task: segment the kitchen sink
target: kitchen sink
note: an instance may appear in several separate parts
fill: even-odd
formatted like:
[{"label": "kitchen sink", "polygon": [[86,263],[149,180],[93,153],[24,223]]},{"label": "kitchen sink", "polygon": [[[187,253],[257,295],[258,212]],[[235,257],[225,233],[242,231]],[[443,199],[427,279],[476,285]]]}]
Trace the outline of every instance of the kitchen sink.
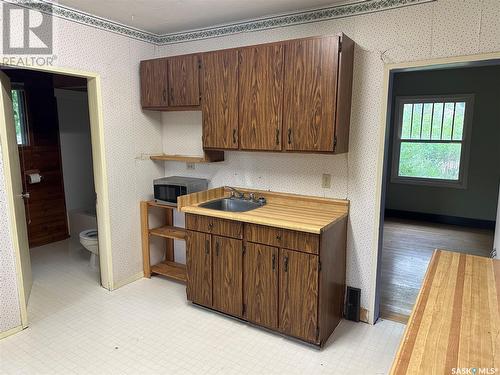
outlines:
[{"label": "kitchen sink", "polygon": [[224,198],[216,200],[210,201],[199,205],[199,207],[205,208],[222,211],[233,212],[244,212],[252,210],[263,206],[265,203],[258,202],[250,200],[234,198]]}]

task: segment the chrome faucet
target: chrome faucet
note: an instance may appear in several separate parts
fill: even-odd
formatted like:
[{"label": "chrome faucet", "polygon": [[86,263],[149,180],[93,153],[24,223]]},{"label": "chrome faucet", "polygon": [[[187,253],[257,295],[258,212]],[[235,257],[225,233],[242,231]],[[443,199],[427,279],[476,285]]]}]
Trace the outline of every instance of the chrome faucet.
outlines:
[{"label": "chrome faucet", "polygon": [[232,187],[228,186],[226,187],[231,190],[231,197],[234,198],[240,199],[244,199],[244,193]]}]

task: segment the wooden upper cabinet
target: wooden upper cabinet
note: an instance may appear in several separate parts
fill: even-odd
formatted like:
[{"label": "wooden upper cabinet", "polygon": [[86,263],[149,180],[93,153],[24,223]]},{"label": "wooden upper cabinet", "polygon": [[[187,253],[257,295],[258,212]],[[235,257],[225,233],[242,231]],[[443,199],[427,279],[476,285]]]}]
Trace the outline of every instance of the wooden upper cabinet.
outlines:
[{"label": "wooden upper cabinet", "polygon": [[269,45],[257,46],[244,48],[239,51],[239,120],[240,150],[267,150],[276,151],[282,149],[282,132],[283,94],[283,68],[284,48],[282,44],[273,44]]},{"label": "wooden upper cabinet", "polygon": [[318,320],[318,298],[319,286],[318,282],[319,268],[319,258],[315,255],[311,255],[296,251],[281,249],[280,253],[279,276],[279,326],[280,330],[289,335],[297,337],[310,342],[316,343],[319,341]]},{"label": "wooden upper cabinet", "polygon": [[237,316],[241,316],[243,312],[243,284],[242,241],[213,235],[212,237],[213,265],[213,308],[231,315]]},{"label": "wooden upper cabinet", "polygon": [[186,242],[186,255],[187,277],[187,294],[188,300],[208,307],[212,307],[212,261],[211,238],[210,234],[201,233],[192,231],[187,231]]},{"label": "wooden upper cabinet", "polygon": [[169,88],[168,105],[172,107],[185,106],[199,106],[200,102],[200,85],[199,83],[200,59],[198,55],[188,55],[184,56],[168,57],[168,84]]},{"label": "wooden upper cabinet", "polygon": [[203,148],[226,149],[239,149],[238,122],[238,54],[237,50],[225,50],[202,54],[202,67],[201,71],[203,83],[202,86],[202,110]]},{"label": "wooden upper cabinet", "polygon": [[167,93],[168,87],[168,82],[167,73],[168,71],[166,58],[165,58],[151,60],[141,61],[140,66],[141,96],[141,106],[144,108],[162,108],[167,107],[168,103]]},{"label": "wooden upper cabinet", "polygon": [[286,44],[285,61],[284,106],[284,115],[285,149],[292,151],[305,151],[328,152],[334,151],[335,120],[339,37],[329,37],[305,39],[291,41]]},{"label": "wooden upper cabinet", "polygon": [[246,318],[250,321],[274,329],[278,329],[278,248],[264,245],[247,242],[244,258],[244,291]]}]

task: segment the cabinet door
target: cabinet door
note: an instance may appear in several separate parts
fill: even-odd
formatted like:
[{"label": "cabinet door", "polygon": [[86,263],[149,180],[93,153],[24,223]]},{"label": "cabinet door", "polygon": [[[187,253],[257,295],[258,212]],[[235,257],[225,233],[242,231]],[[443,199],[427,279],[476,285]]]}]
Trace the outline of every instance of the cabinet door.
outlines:
[{"label": "cabinet door", "polygon": [[305,340],[311,342],[318,342],[317,324],[318,320],[318,256],[284,249],[280,250],[279,306],[279,328],[285,333]]},{"label": "cabinet door", "polygon": [[283,45],[258,46],[244,48],[239,51],[239,119],[240,149],[249,150],[281,150],[281,144],[283,92]]},{"label": "cabinet door", "polygon": [[284,115],[285,149],[292,151],[327,151],[332,152],[334,148],[334,127],[337,85],[338,45],[338,37],[325,37],[292,41],[286,44],[285,58]]},{"label": "cabinet door", "polygon": [[234,316],[241,316],[243,307],[242,292],[242,241],[218,236],[212,236],[213,256],[213,307],[218,310]]},{"label": "cabinet door", "polygon": [[186,56],[180,56],[172,57],[168,59],[169,106],[198,106],[200,103],[199,68],[200,61],[198,55],[188,55]]},{"label": "cabinet door", "polygon": [[203,95],[202,100],[203,132],[203,148],[230,149],[238,149],[238,55],[237,50],[231,50],[229,51],[220,51],[205,53],[202,58]]},{"label": "cabinet door", "polygon": [[186,255],[187,277],[187,294],[188,300],[206,306],[212,306],[212,269],[211,240],[210,235],[198,232],[188,231],[186,239]]},{"label": "cabinet door", "polygon": [[168,105],[167,94],[167,59],[155,59],[151,60],[141,61],[140,66],[141,92],[141,104],[143,108],[150,108],[165,107]]},{"label": "cabinet door", "polygon": [[267,327],[275,329],[278,327],[278,248],[252,243],[247,243],[244,258],[244,289],[246,317],[248,320]]}]

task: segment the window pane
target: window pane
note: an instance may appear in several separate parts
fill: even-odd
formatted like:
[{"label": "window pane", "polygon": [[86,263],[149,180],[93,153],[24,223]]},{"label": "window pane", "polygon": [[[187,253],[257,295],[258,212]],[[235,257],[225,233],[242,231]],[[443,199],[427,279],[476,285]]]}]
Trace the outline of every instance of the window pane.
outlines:
[{"label": "window pane", "polygon": [[456,103],[455,112],[454,127],[453,134],[453,140],[462,140],[463,138],[463,130],[465,111],[465,102],[458,102]]},{"label": "window pane", "polygon": [[421,122],[422,118],[422,114],[423,104],[419,103],[418,104],[414,104],[413,112],[411,138],[414,139],[420,139]]},{"label": "window pane", "polygon": [[441,138],[441,128],[442,124],[443,110],[444,104],[442,103],[435,103],[434,106],[434,111],[432,123],[432,135],[431,139],[436,140],[440,140]]},{"label": "window pane", "polygon": [[459,179],[461,148],[461,143],[438,143],[402,142],[400,152],[399,168],[398,175],[402,177],[411,177],[437,179],[453,180],[457,181]]},{"label": "window pane", "polygon": [[451,140],[451,136],[453,120],[454,112],[454,103],[445,103],[444,110],[443,130],[441,139],[444,140]]},{"label": "window pane", "polygon": [[16,132],[17,142],[18,145],[27,145],[27,139],[26,128],[27,130],[26,122],[26,118],[24,100],[24,91],[16,89],[12,91],[13,115]]},{"label": "window pane", "polygon": [[401,138],[404,139],[410,139],[411,117],[413,104],[404,104],[403,108],[402,125],[402,129]]},{"label": "window pane", "polygon": [[420,139],[430,139],[431,125],[432,110],[433,104],[431,103],[425,103],[424,106],[423,111],[422,128],[421,135]]}]

